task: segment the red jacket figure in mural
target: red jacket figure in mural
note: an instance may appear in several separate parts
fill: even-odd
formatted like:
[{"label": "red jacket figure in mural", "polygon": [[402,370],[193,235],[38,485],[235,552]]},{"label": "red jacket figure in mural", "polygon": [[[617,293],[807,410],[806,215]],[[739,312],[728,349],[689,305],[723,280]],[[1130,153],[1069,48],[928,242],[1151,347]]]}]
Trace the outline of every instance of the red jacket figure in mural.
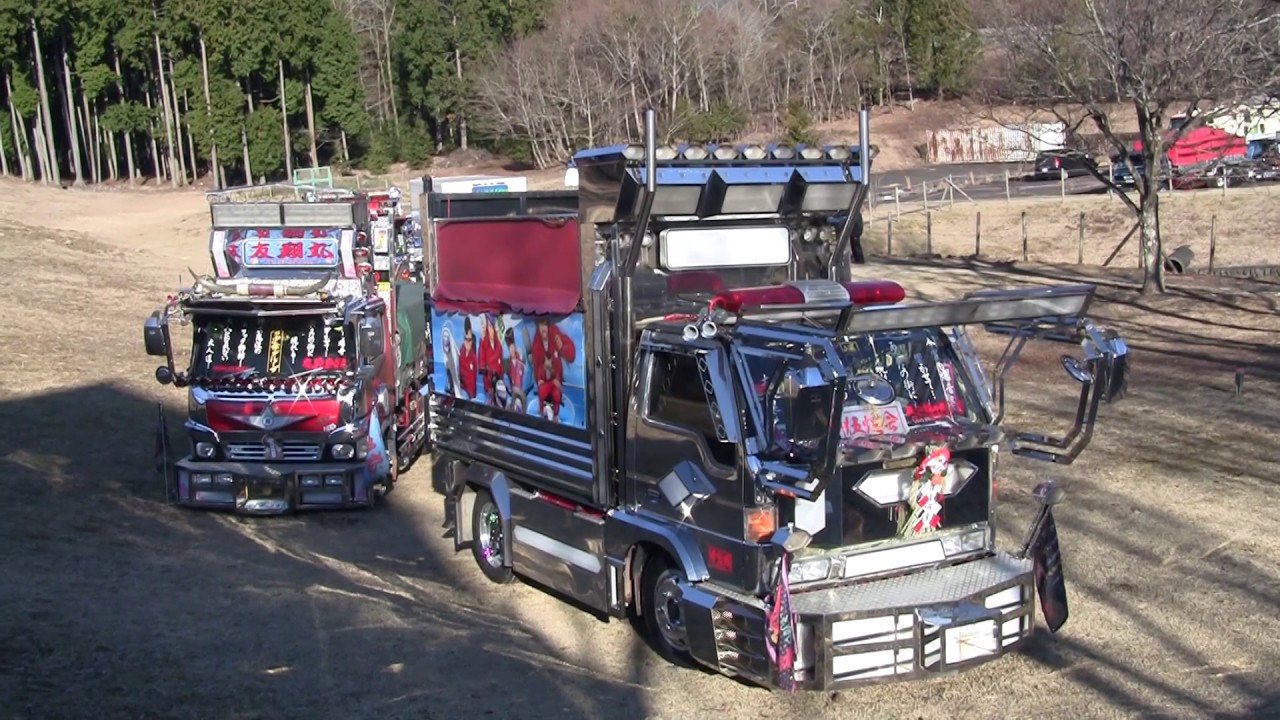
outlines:
[{"label": "red jacket figure in mural", "polygon": [[464,323],[463,342],[459,350],[459,360],[458,364],[459,382],[468,399],[474,399],[477,392],[477,376],[478,368],[475,337],[470,318],[466,316]]},{"label": "red jacket figure in mural", "polygon": [[497,385],[503,374],[503,368],[502,345],[494,322],[489,315],[482,316],[481,340],[478,359],[479,371],[484,377],[484,386],[489,404],[497,405],[496,391]]},{"label": "red jacket figure in mural", "polygon": [[576,355],[576,348],[571,339],[558,328],[545,319],[540,318],[536,320],[536,333],[532,343],[531,356],[531,363],[540,403],[540,413],[548,419],[557,420],[563,398],[564,363],[572,363]]}]

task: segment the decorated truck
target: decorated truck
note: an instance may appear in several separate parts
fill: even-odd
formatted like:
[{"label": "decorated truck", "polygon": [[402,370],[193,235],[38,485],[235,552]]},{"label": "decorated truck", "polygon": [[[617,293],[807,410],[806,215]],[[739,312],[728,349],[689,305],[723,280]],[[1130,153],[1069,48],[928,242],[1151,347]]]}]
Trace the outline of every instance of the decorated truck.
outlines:
[{"label": "decorated truck", "polygon": [[[398,475],[422,452],[427,438],[426,407],[429,367],[424,285],[395,277],[387,293],[378,294],[367,240],[369,222],[363,199],[328,202],[211,202],[211,274],[198,275],[144,322],[145,352],[164,359],[155,376],[160,383],[187,389],[187,417],[183,425],[191,452],[174,460],[162,406],[157,427],[157,458],[171,499],[183,506],[226,509],[248,514],[278,514],[298,510],[370,506],[394,487]],[[190,356],[179,370],[170,336],[173,322],[191,327]]]},{"label": "decorated truck", "polygon": [[[435,474],[458,551],[469,548],[483,575],[499,584],[526,577],[607,617],[634,617],[662,656],[773,688],[831,690],[872,682],[928,676],[984,663],[1022,645],[1033,632],[1037,593],[1050,631],[1067,618],[1066,591],[1052,509],[1063,492],[1050,482],[1036,488],[1041,503],[1025,543],[996,548],[994,481],[1007,454],[1069,464],[1087,443],[1100,405],[1124,395],[1129,360],[1123,340],[1084,317],[1095,290],[1090,286],[981,292],[953,302],[906,302],[906,289],[890,281],[851,277],[850,244],[871,168],[865,112],[859,148],[657,147],[652,113],[648,114],[645,143],[580,151],[577,208],[555,207],[548,197],[495,197],[491,214],[475,196],[469,212],[436,221],[427,250],[434,366],[430,404]],[[1073,341],[1081,354],[1063,356],[1064,382],[1080,384],[1073,428],[1063,437],[1004,429],[1004,375],[1030,338]],[[967,330],[977,324],[1010,336],[1011,350],[988,375]]]}]

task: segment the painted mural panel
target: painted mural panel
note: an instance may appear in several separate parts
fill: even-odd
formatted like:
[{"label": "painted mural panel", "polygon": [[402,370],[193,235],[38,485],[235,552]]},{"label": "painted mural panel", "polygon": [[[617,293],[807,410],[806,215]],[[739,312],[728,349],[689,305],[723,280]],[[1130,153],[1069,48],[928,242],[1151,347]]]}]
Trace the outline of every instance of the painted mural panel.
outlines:
[{"label": "painted mural panel", "polygon": [[434,361],[433,383],[436,392],[550,420],[581,429],[586,428],[586,404],[583,315],[573,314],[559,318],[537,317],[512,314],[442,312],[433,309],[431,319]]}]

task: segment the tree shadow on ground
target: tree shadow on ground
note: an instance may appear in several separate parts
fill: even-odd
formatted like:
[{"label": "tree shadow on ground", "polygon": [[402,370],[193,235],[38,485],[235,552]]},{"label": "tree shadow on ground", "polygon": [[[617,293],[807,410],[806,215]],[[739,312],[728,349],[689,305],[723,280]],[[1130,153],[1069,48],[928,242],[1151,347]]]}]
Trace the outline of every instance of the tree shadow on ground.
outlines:
[{"label": "tree shadow on ground", "polygon": [[[611,677],[561,659],[561,650],[468,590],[475,582],[465,563],[434,555],[417,513],[394,494],[377,510],[259,519],[183,510],[164,504],[162,487],[152,468],[152,435],[156,405],[120,387],[97,385],[0,403],[0,427],[11,449],[0,455],[1,497],[7,509],[0,589],[0,691],[8,716],[38,718],[356,718],[451,718],[467,716],[644,717],[645,698],[637,678]],[[170,427],[180,428],[179,416],[170,413]]]}]

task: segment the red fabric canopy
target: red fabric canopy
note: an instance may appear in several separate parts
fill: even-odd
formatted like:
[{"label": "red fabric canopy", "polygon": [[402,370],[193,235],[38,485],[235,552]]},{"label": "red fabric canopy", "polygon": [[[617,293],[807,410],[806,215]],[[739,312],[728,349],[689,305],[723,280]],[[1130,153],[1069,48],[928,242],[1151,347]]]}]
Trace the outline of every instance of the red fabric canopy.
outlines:
[{"label": "red fabric canopy", "polygon": [[576,221],[513,217],[493,220],[441,222],[436,231],[438,281],[433,296],[436,306],[444,310],[483,311],[505,310],[525,314],[563,315],[575,310],[581,298],[579,235]]},{"label": "red fabric canopy", "polygon": [[[1229,157],[1242,157],[1247,155],[1247,143],[1243,138],[1214,127],[1202,126],[1192,130],[1176,141],[1168,150],[1168,158],[1172,166],[1179,167],[1207,162]],[[1141,141],[1134,141],[1133,146],[1135,152],[1139,152],[1143,149]]]}]

